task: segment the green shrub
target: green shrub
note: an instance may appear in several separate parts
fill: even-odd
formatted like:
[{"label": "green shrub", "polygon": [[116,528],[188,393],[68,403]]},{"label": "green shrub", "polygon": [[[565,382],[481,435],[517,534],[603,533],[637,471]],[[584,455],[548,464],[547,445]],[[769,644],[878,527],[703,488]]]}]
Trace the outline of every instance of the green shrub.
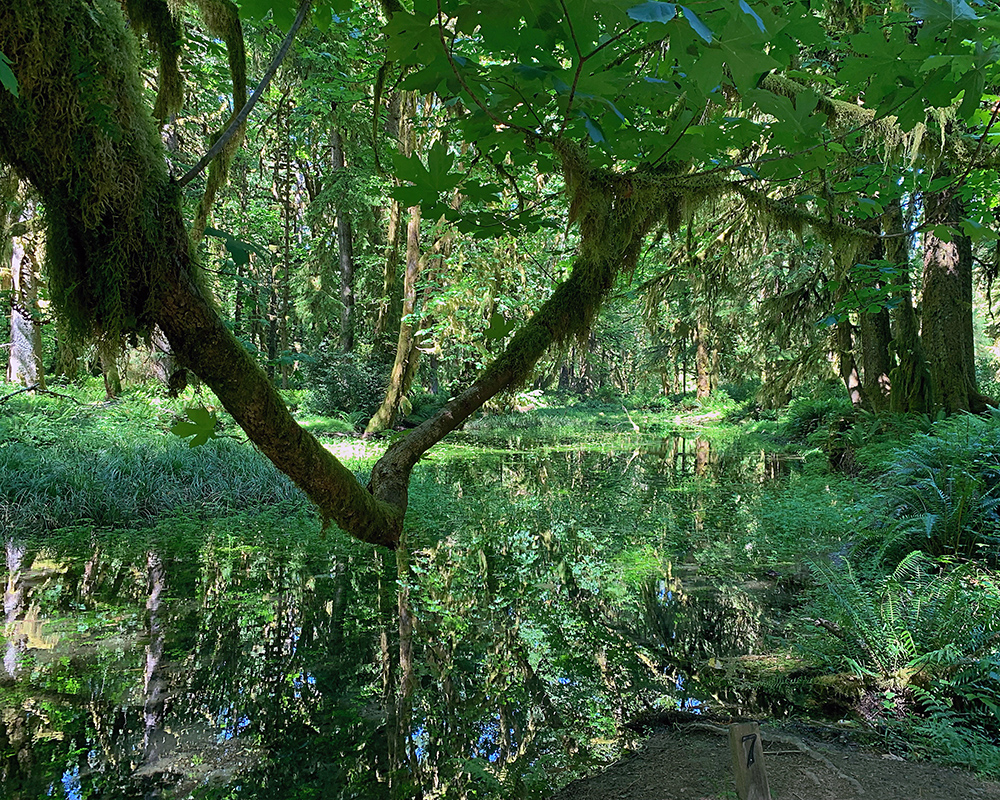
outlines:
[{"label": "green shrub", "polygon": [[338,353],[334,346],[324,344],[315,356],[315,362],[305,368],[310,389],[307,404],[308,409],[315,413],[333,416],[338,412],[352,413],[357,412],[366,417],[372,416],[383,400],[392,366],[378,360],[368,360],[354,353]]},{"label": "green shrub", "polygon": [[854,416],[854,409],[849,399],[842,397],[826,397],[818,399],[806,398],[792,400],[783,416],[782,433],[795,440],[804,441],[812,434],[819,432],[826,436],[847,426]]}]

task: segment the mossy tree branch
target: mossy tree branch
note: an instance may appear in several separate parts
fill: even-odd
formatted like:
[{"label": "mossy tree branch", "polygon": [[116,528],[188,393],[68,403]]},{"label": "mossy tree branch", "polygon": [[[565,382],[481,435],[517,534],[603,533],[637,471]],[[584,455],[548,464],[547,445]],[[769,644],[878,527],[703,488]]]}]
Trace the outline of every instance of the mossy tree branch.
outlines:
[{"label": "mossy tree branch", "polygon": [[[0,91],[0,158],[13,165],[42,194],[49,220],[49,268],[57,286],[75,285],[56,298],[81,332],[114,341],[127,334],[148,334],[154,324],[162,328],[178,361],[198,374],[212,389],[255,444],[313,500],[323,518],[363,541],[393,547],[398,542],[404,509],[381,502],[363,488],[353,474],[295,422],[266,375],[225,326],[203,284],[181,213],[180,192],[167,176],[157,125],[143,103],[136,65],[134,36],[127,28],[117,0],[94,0],[93,4],[72,0],[0,0],[0,48],[19,66],[20,98]],[[87,109],[97,98],[109,111],[99,126]],[[75,46],[79,57],[69,58]]]}]

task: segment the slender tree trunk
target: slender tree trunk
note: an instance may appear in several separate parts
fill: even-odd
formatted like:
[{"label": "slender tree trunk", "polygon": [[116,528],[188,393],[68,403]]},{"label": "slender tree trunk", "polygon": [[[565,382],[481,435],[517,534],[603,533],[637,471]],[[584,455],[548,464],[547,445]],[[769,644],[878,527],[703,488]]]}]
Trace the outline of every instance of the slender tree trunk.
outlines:
[{"label": "slender tree trunk", "polygon": [[[919,323],[913,303],[911,289],[907,287],[902,294],[901,302],[894,313],[895,330],[894,349],[899,362],[890,375],[890,410],[895,413],[929,413],[933,407],[933,392],[930,380],[930,375],[919,332]],[[903,236],[903,221],[899,201],[895,201],[886,211],[883,229],[891,238],[886,239],[885,258],[902,271],[897,282],[908,286],[910,277],[909,268],[910,238]]]},{"label": "slender tree trunk", "polygon": [[403,401],[411,389],[420,355],[416,339],[419,323],[416,307],[417,303],[417,285],[424,262],[420,253],[420,234],[421,210],[419,206],[409,208],[409,220],[407,230],[406,266],[404,276],[403,305],[395,358],[386,395],[380,407],[369,421],[365,430],[366,437],[390,428],[395,424]]},{"label": "slender tree trunk", "polygon": [[10,267],[0,282],[0,288],[10,291],[10,338],[6,369],[8,382],[45,388],[45,383],[41,331],[41,312],[38,300],[39,274],[34,253],[26,236],[29,219],[32,215],[33,203],[25,203],[19,195],[20,183],[12,171],[5,171],[0,177],[0,259]]},{"label": "slender tree trunk", "polygon": [[151,549],[147,554],[148,596],[146,606],[146,634],[148,638],[144,676],[144,696],[143,715],[144,719],[143,760],[145,764],[154,764],[161,756],[161,749],[165,740],[163,728],[168,686],[161,663],[164,655],[165,635],[161,611],[162,596],[166,586],[166,572],[161,556]]},{"label": "slender tree trunk", "polygon": [[392,353],[389,332],[398,329],[401,315],[402,297],[398,289],[399,249],[402,210],[397,200],[393,199],[390,203],[386,248],[384,260],[383,284],[374,332],[375,346],[385,348],[390,357]]},{"label": "slender tree trunk", "polygon": [[[399,264],[399,249],[402,208],[394,198],[390,204],[383,278],[383,287],[375,329],[375,344],[377,348],[384,347],[387,359],[394,355],[389,336],[390,332],[399,330],[403,302],[398,280]],[[395,94],[390,103],[388,132],[395,137],[401,154],[409,158],[415,148],[415,135],[412,122],[416,109],[416,91],[408,91]]]},{"label": "slender tree trunk", "polygon": [[355,323],[354,317],[355,299],[353,288],[355,268],[353,250],[353,233],[346,195],[346,161],[342,136],[334,126],[330,128],[332,169],[338,192],[338,199],[336,207],[336,233],[338,246],[341,306],[339,348],[344,354],[354,349]]},{"label": "slender tree trunk", "polygon": [[[943,241],[932,229],[924,233],[924,270],[921,306],[921,338],[928,362],[935,407],[944,409],[948,414],[960,411],[982,412],[987,408],[986,399],[976,389],[973,341],[972,276],[972,251],[970,239],[953,229],[950,242]],[[927,221],[955,226],[963,211],[957,198],[950,199],[939,195],[927,195],[924,200]]]},{"label": "slender tree trunk", "polygon": [[396,551],[398,598],[399,650],[399,684],[396,697],[395,720],[397,728],[394,740],[397,750],[392,756],[394,770],[409,778],[408,795],[416,799],[422,797],[419,775],[419,764],[413,737],[413,698],[416,687],[416,666],[414,660],[414,620],[409,588],[412,581],[409,548],[404,534]]},{"label": "slender tree trunk", "polygon": [[699,313],[699,318],[694,332],[696,345],[696,369],[697,373],[696,388],[696,397],[700,399],[709,397],[712,393],[713,383],[713,360],[709,342],[711,334],[708,324]]},{"label": "slender tree trunk", "polygon": [[10,350],[8,358],[7,380],[12,383],[20,383],[25,386],[35,385],[45,388],[38,292],[39,277],[34,267],[33,259],[21,240],[15,239],[11,243],[10,268],[12,297],[10,323]]}]

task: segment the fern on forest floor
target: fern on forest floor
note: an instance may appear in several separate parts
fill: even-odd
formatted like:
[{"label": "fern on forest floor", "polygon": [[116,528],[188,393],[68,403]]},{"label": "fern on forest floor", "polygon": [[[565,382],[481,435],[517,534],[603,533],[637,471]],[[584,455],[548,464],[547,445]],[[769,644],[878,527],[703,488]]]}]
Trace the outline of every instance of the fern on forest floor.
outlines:
[{"label": "fern on forest floor", "polygon": [[992,573],[974,564],[936,561],[919,551],[910,552],[890,574],[860,577],[848,562],[841,569],[813,563],[811,567],[824,592],[819,593],[814,608],[822,616],[815,623],[827,633],[814,641],[814,650],[833,670],[849,670],[861,677],[870,691],[882,692],[883,717],[902,717],[912,710],[904,706],[914,700],[923,714],[940,721],[960,717],[965,725],[979,726],[991,736],[1000,736],[997,720],[1000,702],[1000,585]]}]

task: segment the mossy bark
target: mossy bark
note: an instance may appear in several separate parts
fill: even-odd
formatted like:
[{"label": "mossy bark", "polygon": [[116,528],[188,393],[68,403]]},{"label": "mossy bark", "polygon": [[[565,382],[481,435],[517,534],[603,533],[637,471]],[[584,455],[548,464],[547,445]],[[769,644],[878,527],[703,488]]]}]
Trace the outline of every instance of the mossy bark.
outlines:
[{"label": "mossy bark", "polygon": [[[354,349],[355,337],[355,312],[354,280],[355,270],[353,247],[353,230],[344,188],[343,177],[341,177],[341,189],[336,211],[336,226],[340,280],[340,290],[341,308],[339,349],[346,354]],[[331,145],[331,170],[335,176],[346,176],[346,160],[343,139],[336,127],[331,127],[330,133]]]},{"label": "mossy bark", "polygon": [[884,308],[873,314],[862,311],[859,318],[859,330],[861,337],[861,344],[863,387],[864,397],[869,409],[876,412],[888,410],[891,390],[890,376],[895,365],[890,348],[892,338],[889,311]]},{"label": "mossy bark", "polygon": [[403,286],[403,303],[396,352],[385,397],[379,408],[369,421],[365,430],[365,438],[390,428],[396,423],[403,398],[410,392],[420,355],[416,339],[420,321],[415,319],[417,295],[417,285],[424,262],[420,253],[420,234],[421,210],[419,206],[410,207],[407,231],[406,262]]},{"label": "mossy bark", "polygon": [[[890,397],[889,410],[895,413],[929,413],[933,406],[930,376],[919,332],[919,323],[912,299],[912,290],[908,288],[902,292],[900,304],[894,312],[895,334],[892,345],[899,363],[890,374]],[[887,208],[883,224],[883,230],[887,237],[885,241],[885,258],[902,271],[897,282],[904,285],[909,284],[909,238],[903,235],[904,230],[900,204],[898,200]]]},{"label": "mossy bark", "polygon": [[[970,239],[953,231],[949,241],[942,240],[933,229],[924,233],[924,264],[921,337],[928,362],[935,407],[950,413],[965,411],[980,413],[986,409],[986,399],[976,389],[973,337],[972,280],[972,249]],[[925,212],[929,221],[952,223],[962,217],[958,198],[947,198],[940,195],[927,195],[925,199]]]},{"label": "mossy bark", "polygon": [[709,346],[712,334],[707,315],[700,313],[694,332],[696,347],[696,369],[697,373],[696,390],[696,397],[700,399],[710,397],[717,384],[716,368],[717,364],[717,352]]},{"label": "mossy bark", "polygon": [[853,325],[846,319],[837,323],[835,331],[835,346],[837,357],[839,375],[847,390],[853,406],[860,409],[865,403],[861,379],[854,355],[854,346]]}]

